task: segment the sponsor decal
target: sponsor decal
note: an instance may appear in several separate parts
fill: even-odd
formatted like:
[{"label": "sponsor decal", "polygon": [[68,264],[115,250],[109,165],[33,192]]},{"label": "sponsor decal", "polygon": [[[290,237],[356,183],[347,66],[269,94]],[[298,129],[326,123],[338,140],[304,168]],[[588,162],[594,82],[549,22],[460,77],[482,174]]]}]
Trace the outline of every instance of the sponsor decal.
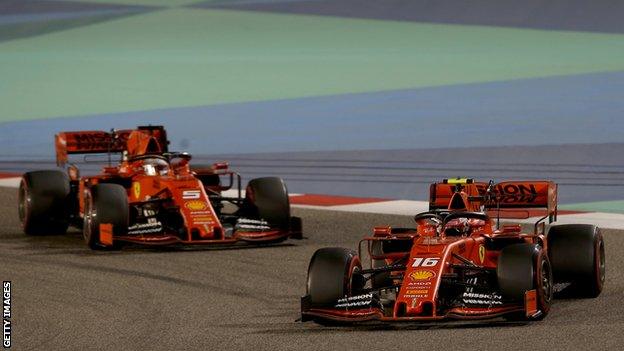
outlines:
[{"label": "sponsor decal", "polygon": [[3,281],[3,294],[2,298],[3,302],[3,347],[6,348],[10,348],[12,342],[11,338],[12,334],[11,323],[12,314],[11,307],[11,281]]},{"label": "sponsor decal", "polygon": [[562,291],[571,285],[571,283],[566,282],[564,283],[557,283],[553,284],[553,291],[554,293],[558,293]]},{"label": "sponsor decal", "polygon": [[208,224],[214,223],[214,221],[212,217],[192,217],[193,223],[210,223]]},{"label": "sponsor decal", "polygon": [[484,246],[482,245],[480,245],[478,251],[478,253],[481,264],[483,264],[485,257],[485,253],[486,251]]},{"label": "sponsor decal", "polygon": [[235,228],[238,230],[249,231],[257,231],[270,230],[271,228],[268,222],[263,220],[258,220],[243,218],[238,218]]},{"label": "sponsor decal", "polygon": [[141,186],[139,182],[133,182],[133,187],[132,185],[133,193],[134,197],[138,199],[140,198],[141,192]]},{"label": "sponsor decal", "polygon": [[412,287],[418,287],[418,288],[431,286],[432,285],[431,281],[413,281],[408,283],[408,285]]},{"label": "sponsor decal", "polygon": [[[538,198],[539,194],[534,183],[504,183],[503,184],[499,184],[495,187],[494,192],[497,196],[499,201],[504,204],[525,203],[534,203]],[[478,183],[477,188],[480,194],[485,194],[488,186],[479,184]]]},{"label": "sponsor decal", "polygon": [[435,272],[434,272],[430,270],[415,270],[417,271],[412,271],[409,275],[410,279],[414,281],[418,281],[429,280],[435,276]]},{"label": "sponsor decal", "polygon": [[190,210],[193,211],[201,211],[207,209],[207,205],[202,201],[198,200],[191,200],[193,201],[188,201],[185,203],[185,207]]},{"label": "sponsor decal", "polygon": [[502,300],[502,296],[493,293],[489,294],[478,293],[468,292],[464,292],[462,296],[462,300],[465,304],[478,305],[501,305],[503,304]]},{"label": "sponsor decal", "polygon": [[373,302],[373,294],[369,293],[365,294],[347,297],[342,298],[338,300],[335,306],[336,308],[359,307],[367,306],[371,306]]},{"label": "sponsor decal", "polygon": [[191,211],[190,214],[195,216],[204,215],[210,215],[210,211]]},{"label": "sponsor decal", "polygon": [[427,294],[428,292],[428,290],[426,289],[408,289],[407,291],[406,289],[406,294]]},{"label": "sponsor decal", "polygon": [[405,292],[402,297],[405,298],[420,298],[427,297],[429,289],[412,289],[408,288]]},{"label": "sponsor decal", "polygon": [[129,133],[116,133],[114,140],[110,133],[95,132],[95,133],[82,132],[72,133],[70,132],[66,135],[68,140],[65,140],[68,149],[79,151],[102,150],[102,152],[106,152],[106,150],[115,150],[126,143]]},{"label": "sponsor decal", "polygon": [[182,192],[182,198],[185,199],[199,199],[201,196],[201,191],[196,189],[194,190],[186,190]]},{"label": "sponsor decal", "polygon": [[162,223],[156,220],[155,222],[135,224],[128,228],[128,235],[135,235],[155,233],[159,233],[163,230]]},{"label": "sponsor decal", "polygon": [[426,258],[416,257],[418,258],[414,258],[414,263],[413,261],[412,267],[433,267],[437,265],[439,261],[439,258]]},{"label": "sponsor decal", "polygon": [[[494,292],[487,291],[475,292],[475,288],[472,286],[470,286],[466,288],[466,291],[461,295],[461,300],[464,304],[473,305],[486,305],[484,306],[503,305],[503,300],[502,296],[497,294]],[[479,281],[480,280],[476,277],[467,280],[467,283],[474,285],[478,285]]]},{"label": "sponsor decal", "polygon": [[[423,244],[426,245],[435,245],[440,243],[440,242],[439,238],[435,237],[425,237],[423,240]],[[432,229],[435,230],[435,229],[436,228]]]}]

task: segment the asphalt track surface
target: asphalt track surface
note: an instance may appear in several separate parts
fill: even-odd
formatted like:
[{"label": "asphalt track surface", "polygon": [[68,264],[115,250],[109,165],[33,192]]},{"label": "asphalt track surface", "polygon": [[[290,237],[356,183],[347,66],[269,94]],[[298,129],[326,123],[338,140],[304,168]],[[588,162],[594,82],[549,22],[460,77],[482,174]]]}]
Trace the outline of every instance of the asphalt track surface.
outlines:
[{"label": "asphalt track surface", "polygon": [[558,300],[545,321],[528,324],[503,324],[499,322],[448,324],[406,324],[393,326],[327,327],[298,322],[299,296],[303,293],[308,259],[317,248],[327,246],[352,246],[376,224],[411,225],[410,217],[295,209],[295,213],[303,217],[306,239],[272,247],[227,249],[150,249],[130,247],[114,252],[93,252],[86,248],[79,232],[39,237],[28,237],[21,233],[16,213],[16,189],[0,188],[0,278],[13,282],[13,349],[208,349],[376,349],[471,349],[488,350],[511,349],[620,349],[624,341],[624,310],[622,304],[624,256],[621,252],[624,236],[617,231],[604,231],[607,253],[607,280],[605,289],[599,298],[586,300]]}]

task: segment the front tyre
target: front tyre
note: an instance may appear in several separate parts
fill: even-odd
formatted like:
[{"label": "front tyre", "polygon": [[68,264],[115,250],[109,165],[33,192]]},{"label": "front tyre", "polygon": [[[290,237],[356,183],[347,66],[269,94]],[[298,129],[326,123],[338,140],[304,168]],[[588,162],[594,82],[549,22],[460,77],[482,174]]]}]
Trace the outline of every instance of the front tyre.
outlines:
[{"label": "front tyre", "polygon": [[266,220],[272,227],[288,230],[291,226],[290,207],[288,193],[286,186],[281,178],[275,177],[254,178],[248,183],[243,208],[246,215]]},{"label": "front tyre", "polygon": [[84,211],[83,232],[84,240],[91,249],[95,250],[110,247],[112,245],[105,245],[100,238],[100,224],[112,224],[113,235],[122,235],[127,233],[129,222],[129,212],[128,197],[125,188],[117,184],[97,184],[91,188],[86,197],[84,202],[85,206]]},{"label": "front tyre", "polygon": [[538,245],[525,243],[510,245],[502,250],[498,260],[497,275],[499,288],[502,294],[506,299],[524,303],[525,293],[530,290],[536,290],[537,304],[537,314],[533,317],[526,317],[523,313],[506,316],[510,319],[516,320],[521,319],[543,319],[549,312],[553,297],[553,278],[551,265],[548,257],[545,251]]},{"label": "front tyre", "polygon": [[346,296],[353,296],[364,287],[361,277],[358,273],[362,270],[360,260],[355,251],[343,248],[334,248],[322,248],[316,251],[312,257],[308,268],[307,283],[307,293],[310,299],[310,305],[313,307],[332,307],[336,304],[337,300]]}]

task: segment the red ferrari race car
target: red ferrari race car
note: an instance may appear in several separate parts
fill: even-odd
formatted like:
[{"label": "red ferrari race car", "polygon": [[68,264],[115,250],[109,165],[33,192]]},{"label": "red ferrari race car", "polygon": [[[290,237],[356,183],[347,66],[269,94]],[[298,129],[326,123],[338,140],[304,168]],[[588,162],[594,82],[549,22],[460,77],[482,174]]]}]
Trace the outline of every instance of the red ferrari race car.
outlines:
[{"label": "red ferrari race car", "polygon": [[[169,152],[166,131],[162,126],[143,126],[135,130],[63,132],[55,135],[57,164],[66,170],[49,170],[29,172],[23,175],[19,189],[19,217],[26,234],[64,233],[70,225],[82,228],[84,239],[90,248],[95,249],[115,247],[124,242],[164,245],[171,244],[229,244],[237,242],[270,243],[301,237],[301,222],[299,218],[291,216],[287,189],[281,178],[271,177],[250,180],[243,197],[241,186],[241,176],[228,168],[228,163],[218,163],[208,166],[190,166],[191,155],[185,153]],[[81,177],[77,167],[68,162],[69,154],[107,153],[108,163],[99,175]],[[120,163],[113,165],[111,159],[114,154],[120,155]]]},{"label": "red ferrari race car", "polygon": [[[509,320],[536,320],[544,318],[548,313],[556,290],[569,296],[596,297],[602,292],[605,276],[605,257],[604,244],[600,229],[595,226],[580,224],[551,226],[546,233],[545,219],[552,223],[557,218],[557,185],[549,181],[521,181],[478,183],[468,179],[455,179],[432,184],[430,188],[430,211],[415,215],[416,228],[375,227],[373,235],[360,241],[357,252],[346,248],[323,248],[316,251],[310,261],[307,279],[307,293],[301,300],[302,320],[320,322],[405,321],[424,321],[458,319],[482,319],[502,316]],[[535,224],[532,232],[524,232],[519,224],[499,224],[500,217],[529,218],[528,212],[544,214]],[[363,268],[362,261],[370,263]]]}]

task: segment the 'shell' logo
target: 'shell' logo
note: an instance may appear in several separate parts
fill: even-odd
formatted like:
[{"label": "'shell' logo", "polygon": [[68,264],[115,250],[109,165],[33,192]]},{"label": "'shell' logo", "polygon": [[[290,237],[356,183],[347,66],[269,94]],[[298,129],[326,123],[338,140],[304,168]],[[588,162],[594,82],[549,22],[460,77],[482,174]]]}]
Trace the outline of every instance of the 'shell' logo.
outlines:
[{"label": "'shell' logo", "polygon": [[196,200],[192,200],[194,201],[188,201],[185,203],[185,207],[190,210],[193,211],[201,211],[207,209],[207,205],[202,201]]},{"label": "'shell' logo", "polygon": [[428,280],[434,277],[436,273],[430,270],[417,270],[410,273],[409,276],[412,281],[417,281]]}]

